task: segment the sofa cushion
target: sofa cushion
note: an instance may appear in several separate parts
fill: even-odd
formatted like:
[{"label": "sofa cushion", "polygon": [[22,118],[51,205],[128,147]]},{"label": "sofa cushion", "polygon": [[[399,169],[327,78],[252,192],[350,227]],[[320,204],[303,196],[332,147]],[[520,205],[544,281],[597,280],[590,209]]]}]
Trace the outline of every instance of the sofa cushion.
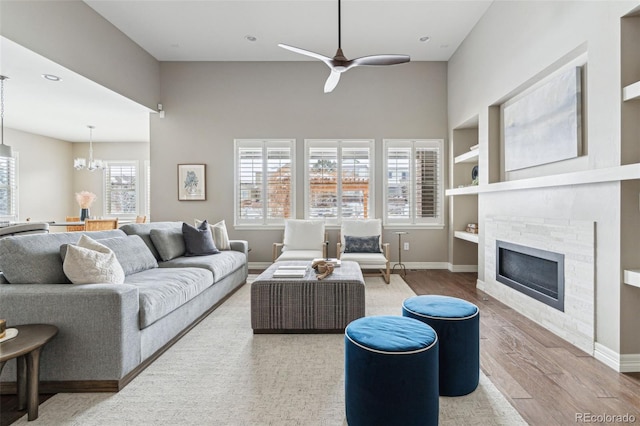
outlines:
[{"label": "sofa cushion", "polygon": [[[63,266],[60,256],[60,245],[77,242],[82,233],[76,232],[66,232],[64,233],[34,234],[16,237],[9,237],[0,239],[0,267],[7,281],[13,284],[44,284],[61,283],[66,284],[70,283],[63,270]],[[86,232],[94,239],[98,239],[127,236],[120,230]]]},{"label": "sofa cushion", "polygon": [[[214,224],[210,225],[215,246],[219,250],[230,250],[231,248],[225,221],[225,219]],[[200,226],[203,221],[195,218],[195,225],[196,227]]]},{"label": "sofa cushion", "polygon": [[219,251],[216,247],[213,240],[212,234],[207,221],[205,219],[197,228],[187,223],[183,223],[182,229],[185,245],[185,256],[199,256],[210,255],[219,253]]},{"label": "sofa cushion", "polygon": [[233,272],[245,266],[246,262],[246,254],[237,251],[227,250],[215,255],[192,257],[179,257],[166,262],[159,262],[160,268],[185,268],[189,267],[196,268],[204,268],[213,273],[214,282],[218,282]]},{"label": "sofa cushion", "polygon": [[[135,234],[130,236],[102,239],[97,240],[99,243],[104,245],[113,251],[121,266],[125,274],[128,275],[152,268],[157,268],[158,264],[151,252],[141,238]],[[60,247],[60,255],[64,263],[69,244],[65,244]]]},{"label": "sofa cushion", "polygon": [[76,245],[69,245],[63,265],[64,272],[71,282],[75,284],[93,284],[98,283],[121,284],[124,282],[125,276],[123,269],[112,250],[106,246],[83,234]]},{"label": "sofa cushion", "polygon": [[138,287],[140,308],[139,313],[139,325],[141,330],[162,318],[198,295],[213,284],[213,278],[211,272],[205,269],[197,268],[170,269],[166,268],[157,268],[140,272],[126,277],[125,283]]},{"label": "sofa cushion", "polygon": [[151,229],[150,234],[151,239],[159,254],[161,260],[166,261],[184,255],[186,248],[183,233],[181,228],[171,228],[169,229]]},{"label": "sofa cushion", "polygon": [[143,240],[157,260],[162,260],[157,249],[151,239],[150,232],[153,229],[169,229],[176,228],[181,230],[183,222],[152,222],[150,223],[146,223],[138,224],[134,223],[122,225],[119,229],[129,235],[139,235]]}]

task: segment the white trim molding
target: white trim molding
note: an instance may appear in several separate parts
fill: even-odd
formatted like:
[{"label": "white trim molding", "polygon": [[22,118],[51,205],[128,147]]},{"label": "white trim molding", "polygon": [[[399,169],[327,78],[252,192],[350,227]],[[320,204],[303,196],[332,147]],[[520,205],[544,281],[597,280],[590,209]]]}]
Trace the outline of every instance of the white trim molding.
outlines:
[{"label": "white trim molding", "polygon": [[607,347],[597,342],[595,344],[594,357],[603,363],[616,371],[621,373],[640,372],[640,354],[624,354],[622,355]]}]

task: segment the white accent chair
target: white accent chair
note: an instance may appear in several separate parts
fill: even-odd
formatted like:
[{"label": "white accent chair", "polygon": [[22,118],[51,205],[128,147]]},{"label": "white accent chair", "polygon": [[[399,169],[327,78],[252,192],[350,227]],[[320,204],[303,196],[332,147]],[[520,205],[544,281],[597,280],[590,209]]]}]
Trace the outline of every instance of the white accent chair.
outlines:
[{"label": "white accent chair", "polygon": [[273,243],[273,262],[301,260],[310,261],[314,259],[326,257],[326,246],[327,236],[325,230],[325,225],[323,221],[305,220],[290,219],[285,221],[284,238],[282,243]]},{"label": "white accent chair", "polygon": [[[380,219],[346,220],[342,222],[339,241],[337,245],[337,250],[338,258],[344,261],[356,261],[362,270],[379,269],[378,273],[362,273],[366,276],[382,276],[388,285],[390,280],[389,243],[382,243],[382,225]],[[380,251],[376,253],[368,252],[353,252],[345,251],[345,236],[356,237],[366,237],[379,236],[378,240]]]}]

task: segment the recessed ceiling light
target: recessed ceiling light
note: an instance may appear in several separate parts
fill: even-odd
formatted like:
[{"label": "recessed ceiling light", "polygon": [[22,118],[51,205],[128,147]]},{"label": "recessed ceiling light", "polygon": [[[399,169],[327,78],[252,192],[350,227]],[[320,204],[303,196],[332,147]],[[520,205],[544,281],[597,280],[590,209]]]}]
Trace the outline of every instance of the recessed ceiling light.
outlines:
[{"label": "recessed ceiling light", "polygon": [[429,36],[422,36],[424,37],[420,37],[419,40],[421,42],[427,42],[431,39],[430,38]]},{"label": "recessed ceiling light", "polygon": [[247,35],[246,34],[245,39],[251,42],[253,42],[257,41],[257,37],[251,35]]},{"label": "recessed ceiling light", "polygon": [[42,74],[41,76],[47,80],[51,81],[58,82],[62,80],[61,78],[55,75],[49,74]]}]

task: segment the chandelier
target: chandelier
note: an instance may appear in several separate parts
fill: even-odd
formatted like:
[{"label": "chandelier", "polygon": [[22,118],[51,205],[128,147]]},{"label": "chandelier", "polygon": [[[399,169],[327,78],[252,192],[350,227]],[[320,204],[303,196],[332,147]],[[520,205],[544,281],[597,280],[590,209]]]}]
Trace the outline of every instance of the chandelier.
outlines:
[{"label": "chandelier", "polygon": [[88,124],[89,132],[89,156],[88,161],[84,158],[74,158],[74,168],[77,170],[81,170],[85,169],[89,171],[92,171],[103,168],[103,164],[102,160],[96,159],[93,158],[92,137],[92,133],[94,126]]}]

